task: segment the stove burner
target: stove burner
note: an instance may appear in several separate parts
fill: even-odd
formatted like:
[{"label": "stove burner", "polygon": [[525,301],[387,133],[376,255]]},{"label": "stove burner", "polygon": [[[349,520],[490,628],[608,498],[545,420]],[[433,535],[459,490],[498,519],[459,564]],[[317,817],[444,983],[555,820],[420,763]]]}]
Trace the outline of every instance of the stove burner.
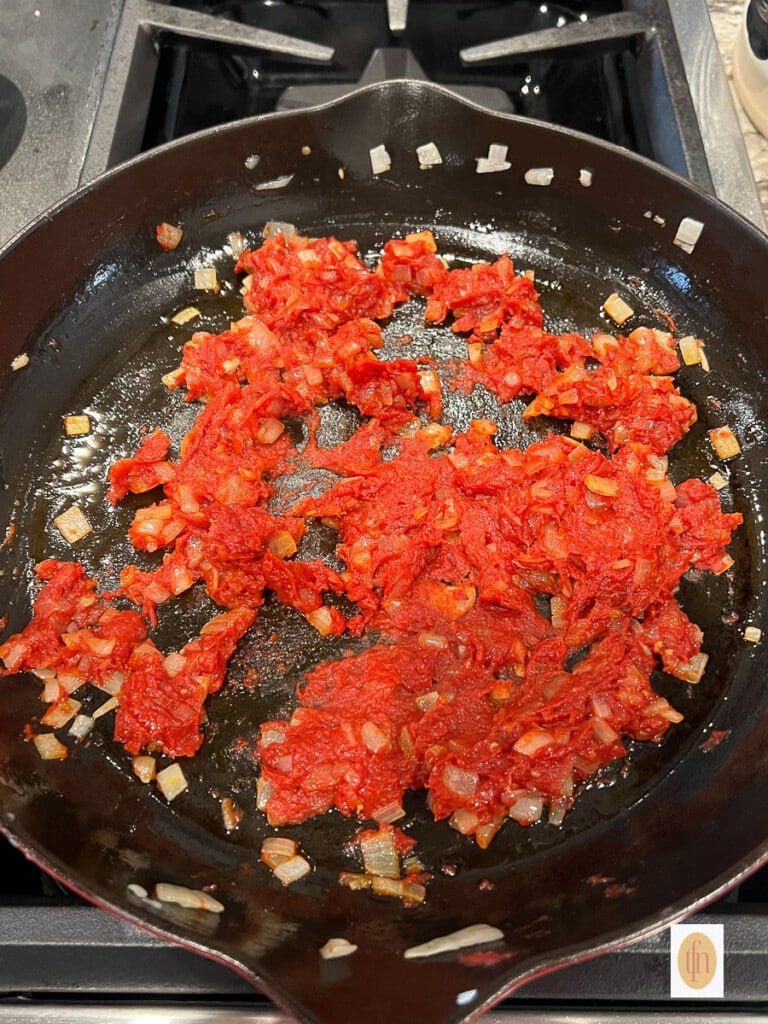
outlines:
[{"label": "stove burner", "polygon": [[[160,34],[156,80],[142,145],[145,149],[212,124],[242,117],[329,101],[359,86],[388,77],[426,77],[496,111],[514,112],[581,130],[663,161],[686,173],[685,154],[666,152],[651,136],[641,95],[651,87],[642,48],[656,45],[654,27],[659,17],[652,0],[644,0],[638,13],[622,12],[620,0],[594,0],[589,15],[573,6],[521,0],[513,4],[502,0],[426,0],[410,5],[402,0],[333,0],[311,5],[300,0],[245,0],[237,5],[222,1],[211,8],[223,18],[237,16],[245,24],[293,35],[302,33],[335,50],[333,60],[308,68],[296,59],[261,50],[225,49],[217,42],[202,43],[184,31]],[[194,13],[195,0],[184,0],[183,18]]]},{"label": "stove burner", "polygon": [[[423,69],[409,49],[392,47],[375,49],[359,80],[351,85],[335,84],[316,84],[288,86],[277,98],[276,109],[281,111],[308,107],[335,100],[362,86],[398,78],[429,80]],[[451,89],[459,95],[477,104],[498,112],[514,113],[516,109],[510,96],[501,88],[479,85],[452,85]]]}]

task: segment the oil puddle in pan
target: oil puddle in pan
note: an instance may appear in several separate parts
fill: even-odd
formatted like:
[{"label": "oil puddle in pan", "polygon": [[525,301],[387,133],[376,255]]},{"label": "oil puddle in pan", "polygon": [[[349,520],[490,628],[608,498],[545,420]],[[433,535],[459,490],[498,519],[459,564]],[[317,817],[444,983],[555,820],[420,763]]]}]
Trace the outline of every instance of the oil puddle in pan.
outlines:
[{"label": "oil puddle in pan", "polygon": [[[88,414],[93,428],[86,437],[55,440],[29,470],[34,486],[19,492],[18,534],[26,538],[26,565],[46,557],[79,558],[106,587],[115,585],[123,564],[153,568],[159,558],[135,552],[126,533],[136,508],[155,499],[153,495],[129,497],[115,509],[106,500],[106,475],[111,462],[133,452],[141,441],[141,428],[165,430],[173,440],[172,457],[200,409],[164,389],[159,379],[178,365],[182,347],[194,330],[220,331],[243,313],[234,275],[219,267],[226,291],[219,296],[196,293],[178,302],[176,309],[194,303],[201,316],[182,328],[170,323],[170,309],[149,328],[131,334],[60,412]],[[261,722],[290,714],[303,675],[320,662],[359,650],[372,640],[320,638],[299,614],[269,598],[231,663],[230,679],[224,690],[208,702],[206,740],[200,754],[185,767],[191,790],[173,808],[217,837],[223,836],[218,799],[227,794],[249,811],[236,835],[227,840],[255,851],[266,829],[262,816],[251,812],[257,771],[252,752]],[[697,688],[659,676],[655,687],[687,716],[659,748],[637,744],[628,760],[585,790],[559,830],[543,824],[526,829],[508,825],[485,852],[429,817],[422,794],[408,795],[409,829],[434,859],[433,870],[445,863],[485,875],[504,863],[544,851],[612,816],[644,797],[657,779],[675,764],[709,721],[726,685],[733,643],[722,643],[724,614],[749,600],[749,586],[739,575],[686,582],[682,587],[683,606],[705,631],[705,647],[713,656],[710,672]],[[499,424],[498,445],[524,447],[552,431],[565,432],[568,425],[548,421],[522,422],[523,400],[500,406],[494,397],[478,387],[469,399],[449,389],[450,361],[466,354],[465,342],[445,328],[425,325],[418,302],[399,308],[385,328],[384,358],[431,356],[441,361],[446,421],[459,432],[475,418],[492,418]],[[599,313],[599,296],[605,297],[605,275],[594,271],[586,288],[582,271],[573,284],[554,256],[533,251],[519,256],[518,265],[535,267],[548,330],[588,332],[605,325]],[[163,650],[178,649],[218,609],[196,588],[170,607],[161,609],[155,640]],[[295,830],[308,854],[328,870],[346,866],[340,848],[358,826],[332,813]],[[696,394],[702,421],[673,454],[671,472],[674,480],[712,473],[712,459],[703,439],[713,411]],[[93,533],[73,550],[51,527],[51,520],[76,500],[93,526]],[[338,403],[322,411],[321,444],[333,445],[356,429],[358,415]],[[301,556],[333,558],[334,533],[315,525],[304,540]],[[639,325],[662,326],[653,310],[662,303],[639,283],[635,288]],[[457,254],[455,264],[481,257],[485,238],[466,246],[466,234],[453,238],[446,232],[448,244]],[[105,738],[103,754],[121,772],[130,776],[130,758]],[[738,539],[737,563],[746,556],[749,541]],[[307,482],[323,487],[317,473],[313,480],[291,479],[291,488]],[[734,500],[726,491],[724,504]]]}]

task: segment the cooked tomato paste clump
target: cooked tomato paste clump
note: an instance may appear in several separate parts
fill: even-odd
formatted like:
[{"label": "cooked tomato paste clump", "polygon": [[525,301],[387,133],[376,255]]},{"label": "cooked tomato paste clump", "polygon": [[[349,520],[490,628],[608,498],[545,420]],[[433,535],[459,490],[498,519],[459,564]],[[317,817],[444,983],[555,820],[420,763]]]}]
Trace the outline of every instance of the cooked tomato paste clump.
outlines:
[{"label": "cooked tomato paste clump", "polygon": [[[128,533],[135,548],[159,559],[154,570],[123,566],[118,591],[101,594],[79,563],[44,562],[36,568],[42,585],[29,626],[0,646],[6,674],[30,669],[46,680],[45,699],[56,705],[87,680],[118,694],[115,736],[133,754],[146,750],[187,757],[199,749],[205,699],[224,684],[229,659],[269,593],[301,615],[322,635],[368,635],[371,643],[358,653],[319,664],[301,682],[291,718],[262,723],[256,753],[261,768],[256,800],[272,824],[295,823],[332,809],[385,824],[400,819],[405,791],[426,788],[432,813],[486,847],[505,820],[561,822],[580,784],[626,753],[627,740],[659,741],[682,716],[650,686],[656,667],[686,683],[698,682],[706,665],[701,632],[676,601],[680,580],[690,569],[721,573],[733,564],[725,549],[742,516],[722,512],[716,491],[698,479],[672,484],[664,455],[695,422],[695,407],[678,392],[673,376],[679,365],[673,336],[642,327],[625,337],[549,333],[531,275],[519,275],[508,257],[449,270],[428,231],[387,242],[377,267],[368,269],[353,242],[275,235],[237,262],[244,277],[245,315],[221,334],[195,333],[185,346],[179,368],[163,380],[203,406],[192,429],[177,442],[159,429],[148,431],[134,455],[116,461],[109,473],[109,501],[156,490],[156,500],[137,510]],[[578,422],[582,436],[602,435],[610,454],[557,434],[521,450],[499,448],[493,421],[477,420],[457,434],[442,419],[441,379],[463,394],[481,385],[503,403],[528,394],[525,420],[542,414]],[[425,324],[466,336],[467,359],[383,358],[383,327],[397,303],[425,301]],[[223,610],[176,652],[162,653],[151,639],[158,608],[195,586]],[[318,409],[333,401],[356,408],[363,425],[332,449],[318,444]],[[315,519],[337,531],[336,567],[301,555],[302,540]],[[335,475],[323,492],[287,500],[285,485],[298,470]],[[300,445],[286,428],[288,418],[305,423]]]}]

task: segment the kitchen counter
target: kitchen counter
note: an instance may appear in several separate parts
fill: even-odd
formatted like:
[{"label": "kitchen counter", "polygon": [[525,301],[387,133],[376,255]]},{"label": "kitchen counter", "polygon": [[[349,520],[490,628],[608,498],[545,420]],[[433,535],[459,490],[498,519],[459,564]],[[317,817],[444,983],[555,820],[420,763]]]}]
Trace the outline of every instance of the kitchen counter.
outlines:
[{"label": "kitchen counter", "polygon": [[731,88],[732,95],[742,129],[747,150],[757,184],[762,206],[768,221],[768,142],[753,126],[744,112],[733,88],[731,77],[732,57],[736,36],[743,16],[744,0],[706,0],[718,44],[723,60]]}]

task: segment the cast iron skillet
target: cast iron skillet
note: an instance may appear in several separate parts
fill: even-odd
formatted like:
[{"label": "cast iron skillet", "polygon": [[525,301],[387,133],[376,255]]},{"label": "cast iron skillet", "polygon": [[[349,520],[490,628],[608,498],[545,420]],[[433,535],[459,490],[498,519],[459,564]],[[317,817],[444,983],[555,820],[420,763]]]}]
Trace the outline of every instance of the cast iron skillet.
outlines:
[{"label": "cast iron skillet", "polygon": [[[2,522],[15,524],[2,551],[2,603],[13,631],[29,616],[32,563],[45,556],[81,558],[108,583],[129,552],[123,537],[133,509],[108,509],[103,497],[105,466],[138,444],[138,426],[163,426],[178,441],[194,410],[162,392],[158,377],[175,366],[190,329],[170,325],[168,315],[193,301],[203,309],[195,327],[221,328],[238,303],[225,236],[242,229],[254,243],[268,218],[294,222],[304,232],[357,238],[366,253],[397,232],[431,227],[443,251],[474,259],[509,251],[519,266],[535,268],[550,326],[591,331],[601,324],[599,305],[615,289],[638,311],[634,323],[665,327],[660,309],[675,318],[679,331],[703,337],[713,370],[682,370],[682,389],[699,404],[700,422],[673,454],[673,480],[721,470],[728,479],[723,504],[744,513],[732,574],[682,584],[682,603],[705,631],[710,667],[696,688],[659,676],[657,686],[687,716],[660,747],[635,748],[627,767],[584,794],[560,830],[543,824],[524,830],[510,822],[485,852],[427,815],[419,794],[408,802],[421,857],[435,874],[425,906],[414,909],[338,886],[337,872],[353,866],[342,847],[358,826],[334,814],[283,833],[295,835],[316,871],[286,891],[257,860],[260,841],[269,831],[252,805],[257,768],[250,753],[261,721],[290,707],[292,687],[308,667],[340,649],[317,639],[300,618],[270,606],[234,661],[231,684],[211,702],[204,752],[186,768],[191,788],[171,805],[133,777],[127,756],[109,741],[107,725],[63,762],[42,762],[21,729],[40,714],[39,687],[26,677],[3,681],[0,705],[0,824],[11,839],[55,876],[100,905],[232,966],[301,1018],[335,1024],[357,1020],[362,1006],[370,1023],[398,1020],[457,1021],[488,1006],[524,979],[638,937],[699,908],[768,857],[768,707],[764,648],[743,641],[745,624],[765,627],[766,569],[762,522],[767,497],[768,241],[734,213],[651,163],[568,131],[483,111],[430,84],[402,81],[372,87],[321,108],[237,123],[176,143],[126,165],[67,200],[12,243],[0,258]],[[426,961],[403,959],[406,947],[479,921],[500,927],[505,936],[481,965],[453,954]],[[128,894],[129,882],[216,886],[224,914],[151,907]],[[558,424],[519,425],[520,405],[497,409],[486,395],[468,403],[449,402],[448,416],[459,428],[480,411],[502,417],[501,443],[525,443]],[[74,552],[52,534],[49,521],[76,497],[96,529]],[[179,612],[161,619],[158,642],[179,646],[212,609],[194,594]],[[736,429],[744,454],[723,468],[706,442],[706,429],[726,423]],[[205,300],[192,290],[190,265],[217,264],[230,298]],[[425,332],[414,315],[398,316],[388,336],[411,329],[417,347],[449,352],[448,332]],[[63,441],[61,415],[87,410],[95,423],[90,440]],[[475,161],[493,143],[508,145],[509,171],[478,176]],[[164,220],[185,225],[182,247],[165,254],[154,241],[154,226]],[[330,936],[345,936],[359,947],[348,960],[322,962],[317,951]],[[247,812],[238,832],[224,834],[218,798],[231,794]],[[672,243],[683,215],[706,224],[693,254]],[[420,171],[414,149],[433,140],[445,162],[429,171]],[[393,160],[390,173],[372,176],[368,149],[384,142]],[[525,185],[523,171],[551,165],[556,175],[549,188]],[[326,423],[330,438],[351,429],[350,417],[341,410]],[[12,373],[9,361],[25,350],[29,366]],[[260,686],[245,685],[249,664],[260,668]],[[278,190],[258,186],[290,173],[293,179]],[[582,168],[592,171],[592,187],[578,183]],[[321,531],[311,540],[318,551],[328,544]]]}]

